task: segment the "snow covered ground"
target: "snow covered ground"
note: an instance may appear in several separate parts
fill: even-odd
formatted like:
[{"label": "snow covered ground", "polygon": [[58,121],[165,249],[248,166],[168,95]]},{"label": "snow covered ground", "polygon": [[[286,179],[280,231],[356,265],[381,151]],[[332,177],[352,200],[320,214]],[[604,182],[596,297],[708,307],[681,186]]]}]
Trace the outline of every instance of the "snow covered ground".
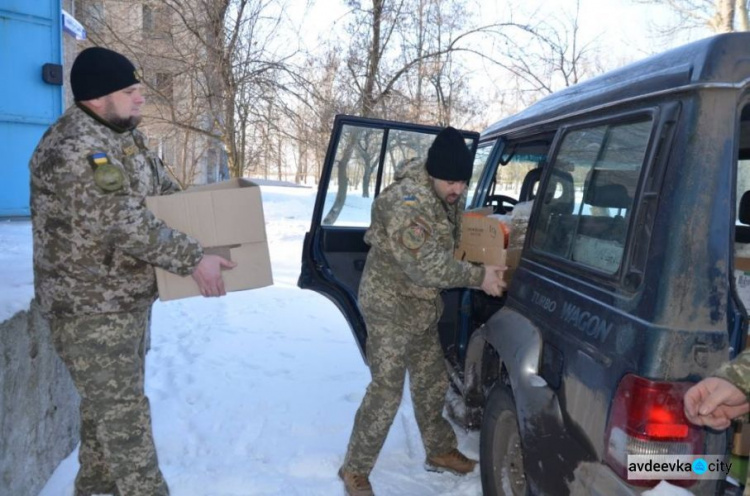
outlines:
[{"label": "snow covered ground", "polygon": [[[235,293],[219,299],[194,298],[154,304],[152,347],[147,359],[147,392],[151,400],[154,433],[162,469],[174,496],[344,495],[343,488],[335,473],[342,462],[355,413],[370,377],[344,318],[331,302],[315,293],[297,289],[303,234],[308,230],[315,189],[262,186],[262,191],[275,284],[266,288]],[[423,471],[424,452],[407,392],[371,478],[377,495],[426,495],[477,496],[482,494],[479,470],[465,477]],[[26,222],[0,222],[0,321],[27,307],[32,294],[30,223]],[[77,450],[60,464],[39,496],[71,496],[77,465]],[[478,434],[458,431],[461,450],[471,456],[478,457]],[[687,495],[691,493],[664,483],[648,496]]]}]

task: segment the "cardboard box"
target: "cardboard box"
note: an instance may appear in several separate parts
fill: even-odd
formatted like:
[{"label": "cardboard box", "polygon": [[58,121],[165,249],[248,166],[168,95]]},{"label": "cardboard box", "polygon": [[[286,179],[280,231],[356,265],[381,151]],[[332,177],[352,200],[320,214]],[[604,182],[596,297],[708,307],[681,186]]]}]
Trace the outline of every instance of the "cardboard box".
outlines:
[{"label": "cardboard box", "polygon": [[461,230],[461,237],[459,246],[454,250],[454,258],[467,261],[489,265],[506,265],[505,233],[500,220],[487,216],[492,213],[491,209],[480,209],[467,211],[463,214]]},{"label": "cardboard box", "polygon": [[735,269],[739,271],[748,272],[750,272],[750,258],[742,257],[737,256],[739,257],[735,257]]},{"label": "cardboard box", "polygon": [[504,274],[504,280],[508,286],[519,264],[522,251],[522,249],[511,248],[506,250],[506,264],[507,268]]},{"label": "cardboard box", "polygon": [[[222,272],[227,292],[263,287],[273,284],[271,268],[260,189],[258,185],[246,179],[233,179],[227,181],[192,188],[186,191],[171,195],[148,197],[145,203],[155,216],[171,227],[195,237],[202,245],[206,253],[219,254],[237,263],[235,268]],[[199,288],[191,276],[181,276],[156,268],[156,274],[160,300],[164,301],[200,295]]]}]

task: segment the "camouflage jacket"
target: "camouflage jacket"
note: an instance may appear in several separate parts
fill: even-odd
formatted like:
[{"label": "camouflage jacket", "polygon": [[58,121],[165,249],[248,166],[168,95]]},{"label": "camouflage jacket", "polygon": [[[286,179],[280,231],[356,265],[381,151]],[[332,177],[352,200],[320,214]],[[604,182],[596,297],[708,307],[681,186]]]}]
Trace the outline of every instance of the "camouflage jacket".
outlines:
[{"label": "camouflage jacket", "polygon": [[746,350],[735,357],[735,359],[720,366],[712,375],[716,377],[722,378],[730,382],[744,392],[746,396],[750,399],[750,350]]},{"label": "camouflage jacket", "polygon": [[151,305],[156,296],[154,265],[182,275],[189,275],[203,256],[201,245],[188,235],[171,229],[154,217],[144,204],[146,196],[172,193],[180,189],[167,174],[159,158],[147,149],[141,132],[116,130],[81,107],[71,106],[44,134],[30,161],[34,275],[35,295],[44,313],[60,316],[128,311]]},{"label": "camouflage jacket", "polygon": [[371,246],[367,259],[360,288],[360,296],[365,292],[398,298],[411,297],[422,299],[435,299],[444,288],[480,286],[484,276],[484,267],[454,259],[453,254],[460,230],[460,220],[466,200],[465,194],[453,205],[446,204],[435,193],[423,161],[416,160],[406,163],[396,174],[395,181],[381,192],[372,205],[371,224],[363,239]]},{"label": "camouflage jacket", "polygon": [[[750,348],[736,356],[733,360],[726,363],[719,367],[712,375],[724,379],[728,381],[740,389],[750,401]],[[747,470],[744,495],[750,494],[750,470]],[[743,429],[748,427],[746,424]]]}]

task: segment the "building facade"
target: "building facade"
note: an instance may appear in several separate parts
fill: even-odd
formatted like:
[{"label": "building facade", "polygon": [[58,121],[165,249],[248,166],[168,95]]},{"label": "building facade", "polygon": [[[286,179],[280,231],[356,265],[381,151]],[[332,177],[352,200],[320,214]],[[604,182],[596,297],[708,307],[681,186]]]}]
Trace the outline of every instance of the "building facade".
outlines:
[{"label": "building facade", "polygon": [[164,0],[75,0],[72,14],[86,28],[87,40],[77,43],[76,52],[93,45],[103,46],[123,53],[134,62],[140,71],[146,97],[146,104],[143,109],[144,119],[140,127],[149,139],[148,146],[159,154],[172,174],[183,187],[228,179],[227,156],[222,142],[217,138],[222,111],[212,104],[211,96],[222,92],[212,71],[213,67],[201,32],[202,26],[197,18],[201,2],[197,0],[184,2],[184,12],[177,12]]}]

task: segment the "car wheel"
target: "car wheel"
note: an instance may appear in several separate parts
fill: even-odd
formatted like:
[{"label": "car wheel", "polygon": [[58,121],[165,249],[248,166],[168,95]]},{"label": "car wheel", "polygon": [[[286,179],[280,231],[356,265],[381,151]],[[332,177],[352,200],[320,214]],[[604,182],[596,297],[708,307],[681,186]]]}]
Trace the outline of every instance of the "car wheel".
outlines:
[{"label": "car wheel", "polygon": [[480,439],[480,465],[483,494],[489,496],[522,496],[528,494],[523,461],[523,452],[515,404],[510,388],[498,382],[492,389],[485,407],[482,421]]}]

